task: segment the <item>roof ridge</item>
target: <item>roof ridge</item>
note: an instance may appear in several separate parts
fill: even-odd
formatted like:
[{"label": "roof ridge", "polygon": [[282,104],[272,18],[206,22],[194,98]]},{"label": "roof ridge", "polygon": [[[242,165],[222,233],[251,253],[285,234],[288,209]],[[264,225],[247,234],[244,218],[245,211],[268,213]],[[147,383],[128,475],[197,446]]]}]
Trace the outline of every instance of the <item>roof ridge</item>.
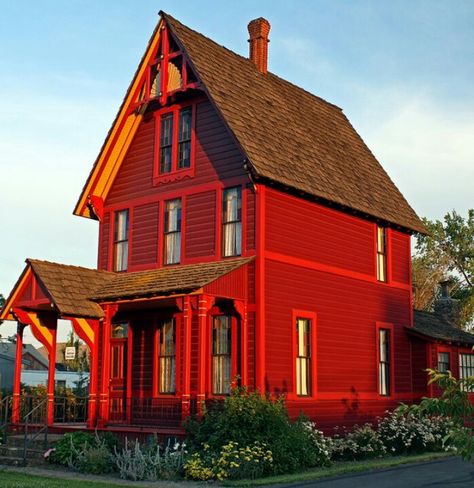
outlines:
[{"label": "roof ridge", "polygon": [[304,88],[284,78],[269,70],[268,70],[266,74],[261,73],[250,59],[217,42],[211,38],[200,32],[193,29],[187,25],[184,24],[171,15],[165,12],[160,10],[159,14],[165,19],[169,18],[197,35],[199,35],[220,48],[237,57],[244,62],[255,68],[255,73],[264,79],[269,76],[273,77],[281,82],[285,83],[318,100],[342,112],[342,108],[333,103],[328,101]]}]

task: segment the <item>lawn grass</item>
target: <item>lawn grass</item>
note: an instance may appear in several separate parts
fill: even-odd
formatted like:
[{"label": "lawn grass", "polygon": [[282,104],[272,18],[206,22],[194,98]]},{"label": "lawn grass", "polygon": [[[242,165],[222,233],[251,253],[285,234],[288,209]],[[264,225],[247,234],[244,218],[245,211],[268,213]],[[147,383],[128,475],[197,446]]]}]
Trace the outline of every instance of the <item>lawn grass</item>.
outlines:
[{"label": "lawn grass", "polygon": [[17,473],[0,470],[0,487],[3,488],[84,488],[126,488],[134,485],[128,485],[98,482],[94,481],[62,479],[63,478],[52,478],[21,473]]},{"label": "lawn grass", "polygon": [[272,476],[253,480],[246,480],[226,481],[221,484],[226,486],[239,487],[251,487],[275,484],[302,482],[312,480],[361,472],[378,469],[382,469],[394,467],[405,464],[429,461],[435,459],[452,456],[452,453],[440,452],[438,453],[428,453],[416,455],[404,456],[396,456],[371,460],[346,462],[336,462],[332,466],[324,468],[314,468],[303,472],[281,475]]}]

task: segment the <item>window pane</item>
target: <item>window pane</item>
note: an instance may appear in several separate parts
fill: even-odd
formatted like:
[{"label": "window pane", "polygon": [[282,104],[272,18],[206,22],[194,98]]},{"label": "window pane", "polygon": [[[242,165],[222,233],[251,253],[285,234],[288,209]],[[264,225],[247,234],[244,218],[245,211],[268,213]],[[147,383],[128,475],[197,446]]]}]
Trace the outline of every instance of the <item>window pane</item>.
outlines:
[{"label": "window pane", "polygon": [[223,195],[222,222],[223,222],[222,245],[222,251],[224,257],[241,255],[242,251],[242,235],[241,212],[241,187],[237,187],[224,190]]},{"label": "window pane", "polygon": [[165,232],[173,232],[181,230],[181,199],[174,199],[166,202],[165,225]]},{"label": "window pane", "polygon": [[176,264],[180,262],[181,240],[181,199],[176,199],[166,202],[165,223],[165,239],[164,248],[165,258],[164,260],[165,264]]},{"label": "window pane", "polygon": [[311,342],[311,322],[309,319],[301,318],[297,318],[296,323],[297,345],[296,370],[296,389],[297,395],[305,396],[311,394],[311,388],[310,384],[311,378],[311,360],[310,356],[311,348],[310,346]]},{"label": "window pane", "polygon": [[219,316],[214,318],[212,336],[212,390],[214,394],[226,394],[230,393],[231,377],[231,316]]},{"label": "window pane", "polygon": [[381,253],[385,254],[385,228],[383,227],[377,226],[377,251]]},{"label": "window pane", "polygon": [[175,321],[173,319],[162,322],[160,327],[159,364],[160,371],[159,376],[159,393],[175,393],[175,378],[176,374],[175,357],[176,348],[175,341]]},{"label": "window pane", "polygon": [[379,329],[378,343],[379,351],[379,395],[390,395],[390,334],[389,330],[383,329]]},{"label": "window pane", "polygon": [[191,125],[192,115],[191,108],[187,108],[180,111],[179,128],[179,142],[187,141],[191,139]]},{"label": "window pane", "polygon": [[[460,379],[465,379],[474,376],[474,354],[459,354],[459,375]],[[464,387],[464,391],[473,391],[472,389],[468,389]]]},{"label": "window pane", "polygon": [[180,142],[178,148],[178,168],[181,169],[185,168],[189,168],[191,163],[190,153],[191,149],[191,143],[190,141],[186,141],[184,142]]},{"label": "window pane", "polygon": [[439,372],[443,372],[444,373],[450,370],[450,357],[449,353],[445,353],[441,352],[442,353],[438,353],[438,364],[437,368]]},{"label": "window pane", "polygon": [[113,268],[116,271],[123,271],[127,270],[128,258],[128,210],[123,210],[115,213],[114,240],[114,245]]},{"label": "window pane", "polygon": [[170,172],[172,168],[172,152],[173,114],[167,114],[161,117],[160,128],[160,173]]},{"label": "window pane", "polygon": [[119,339],[120,338],[127,338],[128,336],[128,323],[113,323],[111,326],[111,338]]}]

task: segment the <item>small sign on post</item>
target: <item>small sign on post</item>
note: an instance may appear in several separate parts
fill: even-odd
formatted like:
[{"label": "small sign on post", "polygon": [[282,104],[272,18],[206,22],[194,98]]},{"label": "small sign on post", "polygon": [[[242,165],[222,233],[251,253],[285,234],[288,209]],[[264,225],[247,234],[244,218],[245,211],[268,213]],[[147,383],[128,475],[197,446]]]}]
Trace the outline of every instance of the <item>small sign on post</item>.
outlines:
[{"label": "small sign on post", "polygon": [[76,348],[72,346],[73,347],[66,347],[65,350],[65,360],[74,360],[76,356]]}]

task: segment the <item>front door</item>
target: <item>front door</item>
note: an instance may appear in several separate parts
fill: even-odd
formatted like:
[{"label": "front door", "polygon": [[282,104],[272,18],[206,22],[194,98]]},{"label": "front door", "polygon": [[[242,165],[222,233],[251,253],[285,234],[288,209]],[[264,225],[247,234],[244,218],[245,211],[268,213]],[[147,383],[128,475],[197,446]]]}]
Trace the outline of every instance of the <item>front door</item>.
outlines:
[{"label": "front door", "polygon": [[110,409],[110,421],[125,421],[127,410],[127,391],[126,387],[127,383],[127,353],[128,331],[128,324],[124,323],[112,324],[110,347],[110,378],[109,387]]}]

